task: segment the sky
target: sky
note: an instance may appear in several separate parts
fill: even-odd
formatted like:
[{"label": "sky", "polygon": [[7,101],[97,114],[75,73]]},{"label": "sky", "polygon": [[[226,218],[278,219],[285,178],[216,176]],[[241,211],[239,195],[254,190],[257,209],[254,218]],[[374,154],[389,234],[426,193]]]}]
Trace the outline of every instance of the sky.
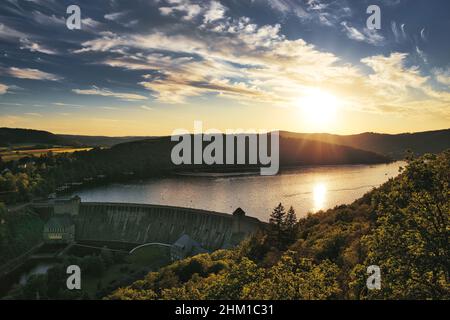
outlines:
[{"label": "sky", "polygon": [[[280,130],[350,134],[366,132],[401,133],[450,128],[450,0],[230,0],[226,1],[166,0],[3,0],[0,9],[0,127],[14,127],[46,130],[56,133],[120,136],[131,135],[165,135],[182,128],[193,131],[194,121],[202,121],[204,129]],[[81,12],[81,29],[70,30],[66,24],[68,5],[79,5]],[[369,29],[366,22],[371,14],[366,12],[369,4],[380,7],[381,29]]]}]

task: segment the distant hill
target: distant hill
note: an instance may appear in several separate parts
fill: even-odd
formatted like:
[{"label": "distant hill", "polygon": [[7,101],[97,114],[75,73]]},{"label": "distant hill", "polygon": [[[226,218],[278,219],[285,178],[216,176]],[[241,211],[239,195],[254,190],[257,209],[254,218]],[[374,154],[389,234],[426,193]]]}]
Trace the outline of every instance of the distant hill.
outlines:
[{"label": "distant hill", "polygon": [[27,129],[9,128],[0,128],[0,146],[8,146],[18,144],[38,144],[61,145],[73,145],[74,143],[47,131],[43,131]]},{"label": "distant hill", "polygon": [[[221,171],[229,170],[258,168],[262,165],[240,165],[236,164],[224,165],[187,165],[175,166],[171,160],[171,151],[178,142],[171,141],[169,137],[161,137],[119,144],[108,149],[98,150],[76,155],[81,159],[97,167],[109,167],[114,166],[125,172],[134,172],[143,175],[152,170],[180,171],[201,170]],[[346,146],[341,146],[314,140],[287,138],[280,136],[280,167],[304,165],[362,164],[385,163],[391,161],[388,157],[368,151],[361,150]],[[245,154],[248,160],[248,147]],[[210,143],[204,142],[203,147]]]},{"label": "distant hill", "polygon": [[362,164],[383,163],[391,161],[389,157],[373,152],[345,146],[319,141],[297,138],[288,138],[281,134],[280,143],[280,164],[283,166],[310,165],[352,164]]},{"label": "distant hill", "polygon": [[[419,155],[426,153],[438,153],[450,148],[450,129],[441,130],[413,133],[392,134],[366,133],[351,135],[340,135],[321,133],[305,133],[281,132],[282,141],[290,151],[284,150],[282,159],[287,163],[293,163],[297,160],[301,162],[310,156],[307,162],[326,162],[331,153],[335,161],[346,162],[352,159],[367,158],[355,150],[367,151],[395,159],[402,159],[408,149]],[[129,136],[119,137],[72,135],[63,135],[55,134],[45,131],[25,129],[0,128],[0,146],[5,146],[17,144],[43,144],[62,145],[78,147],[82,146],[97,147],[109,147],[137,141],[158,141],[162,137]],[[354,149],[348,149],[344,152],[342,148],[327,148],[331,145],[346,146]],[[292,153],[303,153],[302,160],[292,158]],[[325,143],[324,145],[301,142],[304,141],[313,141]],[[289,142],[290,138],[298,142]],[[349,154],[353,155],[347,158]]]},{"label": "distant hill", "polygon": [[88,146],[97,147],[109,147],[122,143],[152,138],[150,137],[129,136],[121,137],[95,136],[75,135],[57,135],[57,136],[70,141],[73,141],[79,144]]},{"label": "distant hill", "polygon": [[378,153],[397,159],[402,159],[406,151],[410,150],[419,155],[426,153],[438,153],[450,148],[450,129],[413,133],[392,134],[364,133],[352,135],[314,134],[284,132],[281,134],[286,137],[306,139],[320,141],[335,144],[348,146]]},{"label": "distant hill", "polygon": [[0,146],[4,147],[19,144],[30,144],[61,145],[78,147],[82,146],[99,147],[110,147],[121,143],[145,139],[151,137],[135,137],[131,136],[127,137],[118,137],[96,136],[74,135],[53,134],[53,133],[46,131],[28,129],[14,128],[0,128]]}]

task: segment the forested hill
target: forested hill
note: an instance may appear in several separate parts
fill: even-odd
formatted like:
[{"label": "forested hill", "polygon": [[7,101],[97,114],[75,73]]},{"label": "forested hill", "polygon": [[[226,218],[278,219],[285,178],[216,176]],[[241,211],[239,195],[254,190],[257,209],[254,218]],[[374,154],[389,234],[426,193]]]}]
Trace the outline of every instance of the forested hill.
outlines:
[{"label": "forested hill", "polygon": [[129,136],[121,137],[97,136],[75,135],[67,135],[61,134],[57,136],[67,140],[72,141],[85,146],[98,147],[111,147],[118,144],[135,141],[148,139],[152,137]]},{"label": "forested hill", "polygon": [[59,145],[75,145],[75,143],[64,138],[49,132],[45,131],[27,129],[5,128],[0,128],[0,146],[4,147],[12,145],[23,144],[36,144]]},{"label": "forested hill", "polygon": [[369,133],[364,133],[353,135],[339,135],[315,133],[310,134],[300,133],[282,132],[286,137],[299,138],[321,141],[336,144],[349,146],[378,153],[397,159],[403,159],[407,150],[409,150],[418,155],[422,155],[426,153],[438,153],[450,148],[450,129],[413,133],[391,134]]},{"label": "forested hill", "polygon": [[[99,168],[104,167],[105,169],[115,167],[122,168],[123,171],[131,171],[139,174],[159,169],[168,170],[200,170],[204,169],[219,170],[240,168],[245,169],[252,167],[258,168],[262,165],[237,165],[232,164],[228,165],[183,165],[175,166],[172,162],[171,157],[171,153],[174,147],[178,142],[171,141],[170,137],[162,137],[125,143],[114,146],[110,149],[94,150],[90,152],[80,153],[76,155],[79,159],[84,161]],[[280,137],[280,166],[315,165],[360,164],[369,164],[390,162],[389,158],[372,152],[360,150],[345,146],[340,146],[322,142],[302,139],[293,139]],[[194,147],[193,138],[191,138],[191,154],[192,156]],[[247,144],[246,154],[247,164],[248,162],[248,146]],[[223,150],[223,161],[225,164],[225,150]],[[210,143],[204,142],[203,147]],[[235,151],[237,147],[237,143],[235,143]]]},{"label": "forested hill", "polygon": [[[308,216],[297,221],[294,208],[286,209],[280,204],[272,212],[268,228],[255,235],[233,250],[222,250],[181,260],[150,274],[128,287],[121,288],[110,295],[108,299],[184,299],[189,300],[208,299],[342,299],[450,299],[450,196],[450,150],[442,154],[408,160],[408,165],[403,173],[349,205],[343,205]],[[372,290],[367,289],[367,267],[375,265],[381,269],[380,289]]]},{"label": "forested hill", "polygon": [[[429,131],[425,132],[396,134],[364,133],[353,135],[340,135],[321,133],[307,133],[281,132],[281,137],[288,139],[313,140],[335,145],[345,146],[376,153],[395,159],[403,159],[407,150],[411,151],[418,155],[429,153],[438,153],[450,148],[450,128],[445,130]],[[118,144],[149,139],[155,137],[135,136],[114,137],[102,136],[71,135],[55,134],[45,131],[24,129],[0,128],[0,146],[8,146],[25,143],[32,144],[46,144],[72,146],[111,147]]]},{"label": "forested hill", "polygon": [[136,137],[132,136],[122,137],[95,136],[77,135],[72,135],[56,134],[46,131],[29,129],[13,128],[0,128],[0,147],[6,147],[24,144],[33,145],[55,145],[79,147],[81,146],[100,147],[110,147],[121,143],[145,139],[150,137]]}]

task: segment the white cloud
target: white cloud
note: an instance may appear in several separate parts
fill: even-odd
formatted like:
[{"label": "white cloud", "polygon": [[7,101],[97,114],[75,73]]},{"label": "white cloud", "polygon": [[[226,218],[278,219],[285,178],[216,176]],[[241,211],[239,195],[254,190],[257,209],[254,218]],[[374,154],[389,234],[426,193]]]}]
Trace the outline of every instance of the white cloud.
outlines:
[{"label": "white cloud", "polygon": [[387,57],[383,56],[373,56],[362,59],[361,62],[372,68],[375,73],[370,75],[369,76],[369,80],[373,86],[378,87],[381,92],[388,92],[392,94],[405,92],[409,88],[421,90],[429,78],[421,75],[418,67],[414,67],[406,68],[404,65],[408,55],[404,53],[393,53]]},{"label": "white cloud", "polygon": [[358,41],[366,42],[370,44],[377,45],[383,42],[384,38],[383,36],[379,34],[376,30],[370,30],[366,28],[365,28],[361,31],[354,27],[349,23],[347,21],[343,21],[341,24],[343,27],[345,32],[348,37],[349,38]]},{"label": "white cloud", "polygon": [[397,25],[395,21],[392,21],[391,24],[391,29],[394,35],[395,41],[398,42],[400,41],[400,33],[398,29]]},{"label": "white cloud", "polygon": [[425,32],[425,28],[422,28],[420,32],[421,39],[425,41],[427,41],[426,33]]},{"label": "white cloud", "polygon": [[351,39],[359,41],[365,41],[365,35],[357,29],[351,26],[348,22],[345,21],[340,24],[344,27],[344,28],[348,37]]},{"label": "white cloud", "polygon": [[26,115],[34,117],[42,117],[42,114],[38,113],[29,112],[27,113],[23,113]]},{"label": "white cloud", "polygon": [[432,70],[432,72],[437,82],[438,82],[445,85],[450,86],[450,68],[444,69],[437,68]]},{"label": "white cloud", "polygon": [[39,69],[9,67],[11,68],[6,69],[6,73],[13,77],[23,79],[40,80],[57,81],[62,79],[62,78],[56,75],[38,70]]},{"label": "white cloud", "polygon": [[0,95],[6,94],[8,90],[9,87],[6,85],[0,83]]},{"label": "white cloud", "polygon": [[216,1],[211,1],[210,4],[209,8],[207,10],[204,15],[204,23],[209,23],[223,18],[225,14],[226,9],[220,2]]},{"label": "white cloud", "polygon": [[291,0],[252,0],[254,1],[258,1],[265,5],[266,3],[274,10],[280,13],[284,16],[291,15],[298,17],[301,21],[309,23],[313,22],[327,26],[334,26],[339,24],[343,19],[351,16],[352,12],[346,1],[338,0],[325,2],[320,0],[307,0],[303,1]]},{"label": "white cloud", "polygon": [[116,21],[121,19],[128,14],[128,12],[126,11],[122,12],[118,12],[106,14],[104,16],[105,20]]},{"label": "white cloud", "polygon": [[178,1],[169,1],[172,6],[160,7],[159,8],[160,13],[165,16],[172,15],[176,13],[181,14],[183,19],[189,21],[197,17],[204,9],[198,4],[192,3],[188,0],[182,0]]},{"label": "white cloud", "polygon": [[56,103],[52,103],[53,105],[65,107],[71,107],[80,108],[84,108],[85,106],[77,104],[71,104],[59,102],[54,102]]},{"label": "white cloud", "polygon": [[406,25],[405,24],[401,24],[400,29],[401,29],[401,33],[403,37],[406,41],[407,38],[407,35],[405,29]]},{"label": "white cloud", "polygon": [[106,27],[106,25],[89,17],[88,17],[81,19],[82,30],[85,31],[92,33],[100,32],[98,30]]},{"label": "white cloud", "polygon": [[132,101],[147,100],[147,97],[141,95],[129,93],[120,93],[111,91],[107,89],[102,89],[92,85],[91,89],[73,89],[72,91],[78,94],[83,95],[95,95],[107,97],[112,97],[117,98],[121,100],[128,101]]},{"label": "white cloud", "polygon": [[169,0],[167,5],[158,8],[161,15],[166,16],[172,16],[174,15],[181,16],[182,19],[186,21],[192,21],[198,17],[203,17],[203,23],[208,24],[225,18],[225,13],[228,9],[218,1],[201,1],[195,2],[191,0]]},{"label": "white cloud", "polygon": [[9,27],[5,25],[0,23],[0,39],[10,39],[26,37],[27,36],[23,33]]},{"label": "white cloud", "polygon": [[39,11],[32,11],[31,15],[35,22],[39,24],[53,26],[61,25],[65,25],[65,18],[61,16],[62,17],[58,17],[53,14],[54,15],[49,16],[44,14]]},{"label": "white cloud", "polygon": [[297,17],[302,18],[308,18],[311,16],[310,15],[302,5],[294,1],[288,0],[269,0],[268,3],[271,8],[276,10],[280,12],[280,13],[287,14],[292,13],[296,15]]},{"label": "white cloud", "polygon": [[39,52],[44,53],[49,55],[53,55],[57,54],[57,51],[47,48],[43,47],[43,46],[36,42],[33,42],[26,38],[21,38],[20,41],[21,46],[19,47],[22,49],[26,49],[31,51],[32,52]]},{"label": "white cloud", "polygon": [[427,64],[428,62],[427,56],[426,55],[417,45],[416,47],[416,52],[420,59],[422,59],[423,62]]}]

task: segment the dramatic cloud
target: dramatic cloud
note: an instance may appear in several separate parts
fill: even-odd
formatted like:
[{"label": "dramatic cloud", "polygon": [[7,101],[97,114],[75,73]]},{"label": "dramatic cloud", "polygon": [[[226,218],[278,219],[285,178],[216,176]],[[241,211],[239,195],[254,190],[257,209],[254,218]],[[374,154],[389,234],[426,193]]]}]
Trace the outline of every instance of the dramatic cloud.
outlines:
[{"label": "dramatic cloud", "polygon": [[[373,72],[367,76],[359,66],[346,63],[334,54],[321,51],[301,39],[288,41],[280,31],[280,25],[255,25],[248,17],[238,19],[220,19],[211,23],[211,29],[194,34],[168,34],[158,31],[148,34],[132,35],[116,34],[109,32],[94,40],[84,42],[81,49],[75,51],[80,54],[90,52],[114,53],[114,57],[103,60],[98,63],[121,69],[148,71],[139,84],[150,91],[153,97],[159,101],[169,103],[185,103],[187,98],[213,94],[219,97],[232,99],[238,103],[264,103],[276,106],[294,105],[303,94],[312,88],[320,87],[336,94],[344,96],[347,104],[351,108],[374,112],[407,111],[418,106],[414,102],[418,99],[429,99],[430,108],[441,109],[441,103],[445,102],[446,95],[435,91],[427,85],[428,78],[421,75],[417,67],[404,68],[408,55],[404,53],[393,53],[388,56],[373,56],[362,59],[361,63],[371,68]],[[378,44],[385,40],[382,36],[369,30],[359,31],[345,22],[341,25],[346,29],[350,38],[372,44]]]},{"label": "dramatic cloud", "polygon": [[[209,105],[213,114],[218,109],[239,104],[271,110],[298,108],[299,101],[312,90],[321,90],[337,97],[341,108],[352,111],[416,116],[427,113],[446,119],[450,116],[449,101],[450,74],[446,68],[448,63],[439,52],[448,52],[448,43],[442,40],[431,17],[415,23],[397,11],[397,0],[384,0],[386,17],[382,31],[365,29],[366,3],[343,0],[260,0],[244,1],[156,0],[129,2],[122,0],[106,1],[100,9],[95,1],[82,7],[82,30],[70,31],[65,27],[63,6],[57,1],[36,0],[19,2],[19,7],[11,0],[0,11],[0,15],[9,17],[0,23],[0,37],[3,48],[0,65],[0,82],[9,84],[0,86],[1,99],[20,100],[19,95],[3,94],[13,91],[13,85],[20,85],[27,94],[31,92],[45,101],[35,101],[48,107],[48,101],[59,101],[49,106],[61,111],[62,107],[75,107],[79,98],[83,105],[114,113],[129,107],[131,113],[139,109],[161,111],[166,103],[190,106]],[[113,107],[96,105],[98,96],[117,100]],[[60,81],[49,83],[17,80],[22,79]],[[57,75],[40,70],[56,70]]]}]

